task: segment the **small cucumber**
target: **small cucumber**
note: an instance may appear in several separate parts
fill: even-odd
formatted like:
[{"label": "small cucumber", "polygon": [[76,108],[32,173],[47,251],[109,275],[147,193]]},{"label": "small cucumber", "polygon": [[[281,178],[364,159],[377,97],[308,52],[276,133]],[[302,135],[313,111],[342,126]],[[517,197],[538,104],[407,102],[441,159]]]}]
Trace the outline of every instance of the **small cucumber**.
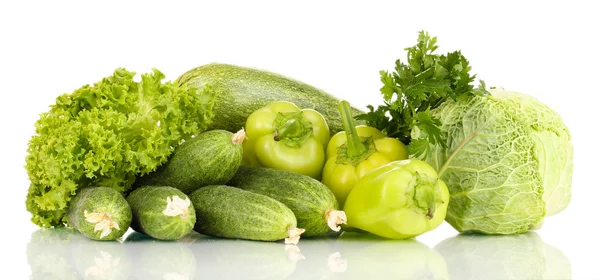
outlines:
[{"label": "small cucumber", "polygon": [[202,133],[178,146],[169,160],[156,171],[141,177],[135,183],[136,187],[152,185],[155,186],[168,186],[176,188],[187,194],[203,186],[212,185],[225,184],[235,173],[241,164],[243,151],[242,143],[245,138],[245,133],[243,129],[234,134],[224,130],[213,130]]},{"label": "small cucumber", "polygon": [[304,230],[297,228],[296,218],[291,210],[282,203],[263,195],[224,185],[202,187],[190,194],[190,198],[196,210],[197,220],[194,228],[198,233],[217,237],[267,241],[274,241],[285,239],[286,243],[296,244]]},{"label": "small cucumber", "polygon": [[77,194],[70,202],[67,214],[69,224],[83,235],[91,239],[98,240],[115,240],[123,236],[129,228],[132,220],[132,211],[126,199],[116,190],[108,187],[87,187],[80,190]]},{"label": "small cucumber", "polygon": [[241,166],[228,184],[235,187],[256,193],[268,196],[283,203],[293,211],[297,219],[298,226],[306,230],[303,236],[320,236],[331,232],[340,230],[339,225],[345,223],[346,219],[345,213],[339,210],[339,204],[331,190],[319,181],[307,176],[289,171],[275,169],[262,167],[253,167]]},{"label": "small cucumber", "polygon": [[146,186],[134,190],[127,198],[132,210],[133,216],[133,220],[131,224],[131,228],[138,232],[143,233],[159,240],[177,240],[191,232],[196,221],[195,209],[191,204],[190,198],[178,189],[166,186]]},{"label": "small cucumber", "polygon": [[[215,93],[216,101],[214,107],[215,117],[208,129],[224,129],[233,132],[244,126],[247,118],[251,113],[275,101],[288,101],[294,103],[300,108],[313,108],[324,116],[329,126],[331,135],[343,130],[342,122],[337,107],[340,100],[331,94],[307,84],[274,72],[229,64],[211,63],[190,70],[181,75],[175,82],[202,90],[207,83]],[[352,108],[353,115],[358,115],[365,112]]]}]

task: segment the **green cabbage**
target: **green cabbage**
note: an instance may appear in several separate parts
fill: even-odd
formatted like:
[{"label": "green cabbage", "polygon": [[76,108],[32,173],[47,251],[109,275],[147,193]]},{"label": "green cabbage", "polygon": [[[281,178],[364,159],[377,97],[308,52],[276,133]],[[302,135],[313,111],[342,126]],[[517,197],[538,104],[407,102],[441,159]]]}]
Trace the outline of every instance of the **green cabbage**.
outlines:
[{"label": "green cabbage", "polygon": [[214,93],[207,88],[199,92],[192,88],[180,87],[171,82],[161,83],[165,75],[156,69],[151,73],[143,74],[140,82],[134,81],[134,73],[119,67],[113,74],[92,85],[86,85],[69,94],[59,96],[48,112],[42,113],[36,124],[36,133],[29,142],[25,166],[30,182],[26,203],[27,210],[32,213],[32,221],[41,227],[64,226],[67,221],[66,216],[68,203],[78,190],[86,186],[102,186],[114,188],[122,193],[129,190],[136,177],[153,171],[167,160],[176,146],[184,140],[205,130],[213,116]]},{"label": "green cabbage", "polygon": [[[570,202],[573,165],[573,149],[569,131],[558,114],[550,108],[531,96],[516,92],[493,89],[490,95],[455,101],[449,100],[437,108],[431,111],[432,115],[440,119],[442,124],[441,128],[446,145],[431,145],[431,153],[424,159],[439,172],[440,178],[447,183],[450,193],[450,200],[446,221],[460,232],[468,231],[492,234],[503,234],[522,233],[541,225],[543,218],[557,213],[566,208]],[[413,139],[418,139],[421,133],[415,129],[412,133]]]}]

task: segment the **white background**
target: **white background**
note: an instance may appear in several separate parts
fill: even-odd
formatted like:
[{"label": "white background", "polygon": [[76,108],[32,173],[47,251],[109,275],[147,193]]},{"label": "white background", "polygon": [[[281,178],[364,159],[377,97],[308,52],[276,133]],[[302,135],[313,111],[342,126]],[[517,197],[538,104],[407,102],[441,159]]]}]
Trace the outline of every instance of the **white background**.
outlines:
[{"label": "white background", "polygon": [[[323,89],[360,107],[381,102],[379,70],[392,69],[396,59],[405,60],[404,48],[415,44],[418,30],[426,30],[438,38],[441,53],[460,49],[470,61],[474,72],[488,84],[526,93],[538,98],[561,114],[571,132],[575,150],[575,166],[571,205],[564,211],[548,220],[538,233],[543,241],[561,250],[571,263],[573,279],[600,279],[598,268],[600,187],[598,183],[598,103],[600,74],[599,11],[594,1],[497,1],[495,5],[480,1],[365,1],[361,3],[350,1],[215,1],[211,4],[174,1],[3,1],[0,5],[0,142],[0,167],[2,198],[0,205],[2,221],[0,235],[3,275],[14,275],[15,279],[26,279],[30,273],[25,251],[31,232],[37,229],[30,221],[24,202],[28,185],[27,175],[23,167],[26,147],[39,113],[45,111],[58,95],[99,80],[120,66],[143,74],[156,66],[171,80],[193,67],[212,62],[228,63],[265,69],[286,75]],[[456,233],[447,223],[436,230],[420,236],[418,240],[431,247]]]}]

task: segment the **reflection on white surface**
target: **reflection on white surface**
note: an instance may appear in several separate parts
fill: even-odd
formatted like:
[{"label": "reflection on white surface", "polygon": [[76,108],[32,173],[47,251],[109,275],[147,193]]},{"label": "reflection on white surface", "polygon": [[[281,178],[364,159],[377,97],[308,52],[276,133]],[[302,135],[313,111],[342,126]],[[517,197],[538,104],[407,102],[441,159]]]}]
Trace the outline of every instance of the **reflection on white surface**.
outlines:
[{"label": "reflection on white surface", "polygon": [[529,232],[521,235],[487,236],[462,234],[448,239],[435,246],[435,249],[443,255],[446,261],[451,279],[467,280],[472,279],[571,279],[571,265],[568,259],[559,249],[549,246],[534,232]]},{"label": "reflection on white surface", "polygon": [[188,280],[195,279],[196,269],[196,260],[194,255],[187,243],[189,243],[189,235],[178,241],[159,241],[140,233],[134,232],[129,234],[123,244],[126,248],[134,264],[135,272],[131,275],[130,279],[140,279]]},{"label": "reflection on white surface", "polygon": [[337,240],[328,238],[318,239],[304,239],[297,245],[306,259],[297,263],[296,271],[288,279],[393,279],[448,279],[448,275],[443,258],[434,250],[415,240],[389,240],[366,234],[360,234],[345,232]]},{"label": "reflection on white surface", "polygon": [[347,268],[343,273],[335,273],[335,279],[425,279],[430,280],[449,279],[445,261],[440,254],[422,243],[413,239],[405,240],[394,240],[384,239],[368,234],[361,234],[345,232],[335,241],[336,248],[339,252],[342,260]]},{"label": "reflection on white surface", "polygon": [[30,279],[130,279],[131,268],[131,259],[127,254],[125,247],[119,241],[93,241],[71,229],[60,228],[58,229],[41,229],[33,232],[27,250],[27,258],[32,271]]},{"label": "reflection on white surface", "polygon": [[101,257],[94,257],[95,264],[87,268],[84,273],[85,277],[99,277],[103,278],[107,276],[119,266],[121,258],[119,257],[114,257],[109,253],[100,250]]},{"label": "reflection on white surface", "polygon": [[389,240],[366,234],[344,233],[337,238],[305,238],[296,246],[287,246],[282,242],[262,242],[213,238],[194,233],[178,241],[158,241],[133,231],[124,241],[93,241],[70,229],[42,229],[33,233],[27,248],[28,262],[32,270],[31,279],[159,279],[174,280],[209,279],[416,279],[570,279],[571,272],[569,260],[557,249],[546,244],[533,232],[521,235],[501,236],[459,235],[446,240],[437,245],[434,250],[415,240]]},{"label": "reflection on white surface", "polygon": [[69,243],[69,256],[74,266],[79,278],[77,279],[129,279],[132,272],[132,267],[131,258],[127,253],[126,248],[119,241],[93,241],[82,235],[78,234],[74,234]]},{"label": "reflection on white surface", "polygon": [[304,251],[298,251],[297,248],[286,246],[281,242],[265,242],[214,238],[203,236],[194,240],[190,247],[196,257],[197,265],[197,271],[202,271],[202,277],[205,279],[285,279],[291,275],[296,270],[296,264],[305,260]]},{"label": "reflection on white surface", "polygon": [[30,279],[34,280],[41,279],[79,279],[69,256],[69,244],[74,237],[79,235],[75,230],[69,229],[41,229],[32,233],[30,240],[27,246],[27,260],[32,272]]},{"label": "reflection on white surface", "polygon": [[200,279],[406,279],[448,279],[446,267],[443,259],[437,252],[415,240],[402,241],[386,240],[369,235],[360,235],[345,232],[338,238],[303,239],[297,246],[287,246],[282,242],[262,242],[213,238],[194,233],[176,242],[158,241],[136,232],[129,234],[123,242],[115,241],[96,241],[90,240],[70,229],[50,229],[33,232],[28,248],[28,258],[32,273],[31,279],[158,279],[177,280]]}]

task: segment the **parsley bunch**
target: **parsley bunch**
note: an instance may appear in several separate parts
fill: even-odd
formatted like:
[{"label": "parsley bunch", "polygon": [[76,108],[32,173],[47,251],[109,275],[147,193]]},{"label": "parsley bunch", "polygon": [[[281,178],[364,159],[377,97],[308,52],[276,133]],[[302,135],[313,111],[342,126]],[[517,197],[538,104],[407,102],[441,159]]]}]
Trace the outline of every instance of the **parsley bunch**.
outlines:
[{"label": "parsley bunch", "polygon": [[[431,37],[428,32],[420,31],[417,44],[413,47],[405,48],[407,52],[407,64],[396,59],[394,72],[380,71],[381,79],[383,86],[380,90],[384,98],[384,104],[375,109],[372,105],[368,105],[369,113],[356,116],[356,120],[364,120],[369,125],[377,128],[391,137],[396,138],[408,145],[410,154],[419,157],[429,153],[430,144],[445,146],[444,138],[440,129],[441,121],[430,114],[430,110],[438,107],[445,101],[449,99],[458,100],[466,99],[472,96],[489,94],[485,89],[485,85],[482,80],[477,88],[471,84],[477,75],[470,75],[471,67],[467,59],[458,51],[450,52],[444,55],[434,54],[437,49],[437,37]],[[411,133],[412,129],[418,129],[423,137],[411,141]]]}]

